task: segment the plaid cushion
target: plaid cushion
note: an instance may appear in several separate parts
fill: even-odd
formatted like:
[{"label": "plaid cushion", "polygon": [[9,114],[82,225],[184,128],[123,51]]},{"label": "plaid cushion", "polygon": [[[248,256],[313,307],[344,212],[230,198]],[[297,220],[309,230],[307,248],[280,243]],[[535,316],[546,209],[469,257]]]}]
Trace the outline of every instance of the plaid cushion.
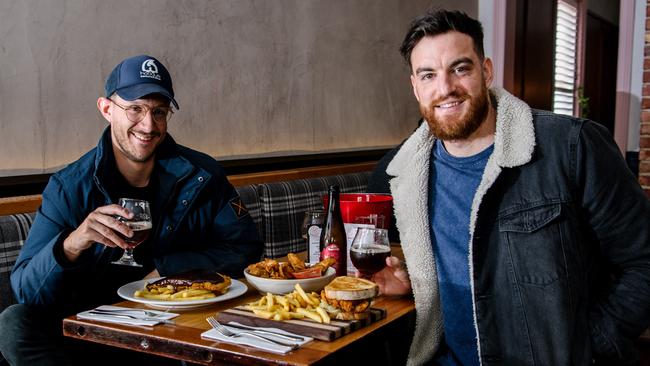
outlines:
[{"label": "plaid cushion", "polygon": [[10,305],[16,303],[11,289],[9,276],[12,268],[18,256],[20,250],[27,236],[35,216],[35,212],[31,213],[26,213],[0,216],[0,311]]},{"label": "plaid cushion", "polygon": [[239,195],[243,203],[251,216],[257,227],[261,239],[264,240],[262,228],[262,224],[261,207],[257,189],[256,185],[250,184],[252,185],[246,185],[235,188]]},{"label": "plaid cushion", "polygon": [[349,174],[306,179],[302,179],[264,184],[259,184],[259,196],[262,212],[262,231],[265,243],[265,257],[274,258],[285,256],[290,252],[298,252],[307,250],[307,245],[301,234],[300,229],[305,211],[323,207],[322,198],[327,193],[329,185],[338,185],[343,193],[360,192],[365,192],[370,172],[362,172]]}]

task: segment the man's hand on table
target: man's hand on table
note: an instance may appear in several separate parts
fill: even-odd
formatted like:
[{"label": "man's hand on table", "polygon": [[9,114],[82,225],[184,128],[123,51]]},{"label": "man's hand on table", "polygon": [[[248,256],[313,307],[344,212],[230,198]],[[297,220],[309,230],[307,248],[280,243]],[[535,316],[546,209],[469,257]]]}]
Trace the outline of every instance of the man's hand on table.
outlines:
[{"label": "man's hand on table", "polygon": [[391,256],[386,259],[386,267],[379,272],[373,275],[372,279],[378,286],[381,294],[386,295],[406,295],[411,293],[411,283],[407,272],[402,262],[397,257]]}]

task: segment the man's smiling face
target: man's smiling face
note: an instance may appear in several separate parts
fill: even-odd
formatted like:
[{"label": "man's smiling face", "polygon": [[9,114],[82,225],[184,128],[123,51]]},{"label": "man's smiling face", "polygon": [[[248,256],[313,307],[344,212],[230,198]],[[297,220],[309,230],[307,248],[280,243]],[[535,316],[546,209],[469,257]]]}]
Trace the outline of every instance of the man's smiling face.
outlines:
[{"label": "man's smiling face", "polygon": [[[169,102],[165,99],[161,97],[149,97],[132,101],[126,101],[116,95],[113,95],[114,102],[111,106],[110,121],[112,138],[115,154],[119,154],[123,157],[133,162],[140,163],[148,162],[153,159],[156,148],[163,140],[166,135],[167,127],[166,121],[162,123],[154,121],[150,111],[155,107],[164,106],[169,106]],[[133,105],[148,106],[149,111],[140,122],[136,123],[129,120],[125,111],[119,106],[128,107]]]},{"label": "man's smiling face", "polygon": [[468,139],[486,119],[489,107],[489,98],[488,87],[492,78],[491,63],[487,59],[481,60],[474,49],[471,37],[460,32],[453,31],[442,34],[422,38],[413,49],[411,56],[412,73],[411,78],[414,93],[420,105],[420,110],[434,135],[444,141]]}]

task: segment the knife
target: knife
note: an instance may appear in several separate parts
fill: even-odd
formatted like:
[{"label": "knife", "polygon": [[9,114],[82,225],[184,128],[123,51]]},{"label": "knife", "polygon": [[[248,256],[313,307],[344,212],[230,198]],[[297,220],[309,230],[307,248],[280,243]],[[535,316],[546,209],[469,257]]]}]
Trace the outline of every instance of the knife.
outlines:
[{"label": "knife", "polygon": [[227,323],[226,326],[238,329],[244,330],[248,330],[263,334],[267,334],[290,340],[297,341],[304,341],[306,338],[299,336],[293,336],[281,333],[268,330],[265,328],[256,327],[239,324]]},{"label": "knife", "polygon": [[135,320],[154,321],[160,322],[166,324],[174,324],[176,323],[172,320],[155,317],[141,317],[125,314],[118,314],[113,312],[109,312],[98,310],[91,310],[86,313],[93,315],[101,315],[109,317],[126,318]]}]

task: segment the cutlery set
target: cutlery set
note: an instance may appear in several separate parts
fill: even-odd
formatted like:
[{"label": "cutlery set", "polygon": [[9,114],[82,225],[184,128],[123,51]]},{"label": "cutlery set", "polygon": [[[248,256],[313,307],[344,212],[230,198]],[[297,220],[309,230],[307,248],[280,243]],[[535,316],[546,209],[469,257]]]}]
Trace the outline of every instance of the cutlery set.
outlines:
[{"label": "cutlery set", "polygon": [[[282,346],[289,347],[293,349],[299,348],[300,344],[294,342],[300,342],[304,341],[304,338],[296,336],[292,336],[264,329],[237,324],[238,325],[228,324],[228,327],[241,329],[236,332],[229,329],[220,323],[213,317],[208,317],[206,320],[214,329],[222,335],[228,338],[237,338],[245,335],[259,339],[263,341]],[[290,342],[282,341],[267,337],[270,336],[286,339]]]},{"label": "cutlery set", "polygon": [[231,328],[237,328],[237,329],[253,331],[257,333],[267,334],[294,341],[304,341],[304,337],[294,336],[288,335],[277,332],[270,331],[265,328],[261,328],[249,326],[241,324],[230,323],[226,325]]},{"label": "cutlery set", "polygon": [[[236,338],[244,336],[252,337],[262,341],[277,345],[294,349],[298,348],[305,338],[299,336],[286,334],[263,328],[256,327],[239,324],[227,324],[227,327],[218,322],[216,318],[212,317],[205,318],[213,329],[225,337],[230,338]],[[176,324],[173,320],[167,319],[163,317],[164,313],[157,312],[140,309],[105,309],[98,308],[87,311],[86,313],[92,315],[108,316],[116,318],[150,321],[154,321],[166,324]]]},{"label": "cutlery set", "polygon": [[138,320],[151,321],[155,321],[166,324],[176,324],[173,320],[166,319],[161,317],[162,314],[150,311],[138,309],[92,309],[87,312],[88,314],[93,315],[103,315],[112,317]]}]

